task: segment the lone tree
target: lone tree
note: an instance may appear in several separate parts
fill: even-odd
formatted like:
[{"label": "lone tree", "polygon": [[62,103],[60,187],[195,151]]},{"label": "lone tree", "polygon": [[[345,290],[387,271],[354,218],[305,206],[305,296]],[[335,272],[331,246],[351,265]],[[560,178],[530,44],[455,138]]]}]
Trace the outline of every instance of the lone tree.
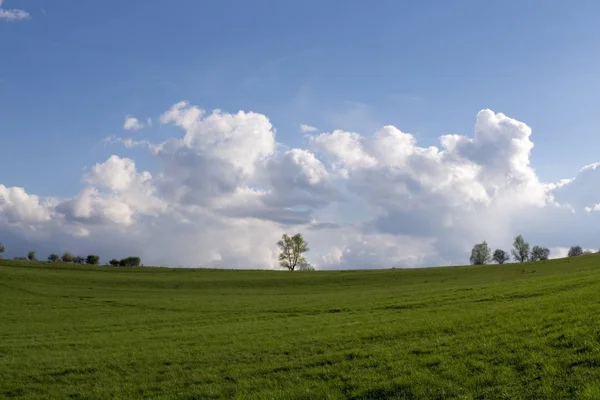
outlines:
[{"label": "lone tree", "polygon": [[36,256],[35,251],[30,251],[28,254],[27,258],[31,261],[35,261],[36,260]]},{"label": "lone tree", "polygon": [[58,262],[60,259],[60,257],[56,254],[53,253],[48,256],[48,261],[51,262]]},{"label": "lone tree", "polygon": [[582,246],[573,246],[569,249],[568,256],[569,257],[574,257],[578,256],[583,255],[583,251],[581,247]]},{"label": "lone tree", "polygon": [[2,258],[2,254],[5,252],[5,248],[2,244],[1,242],[0,244],[0,258]]},{"label": "lone tree", "polygon": [[532,249],[530,257],[531,262],[532,261],[541,261],[546,260],[549,258],[550,250],[547,248],[538,246],[534,246]]},{"label": "lone tree", "polygon": [[475,245],[472,250],[471,254],[470,259],[471,264],[476,265],[482,265],[488,263],[491,259],[491,252],[486,241]]},{"label": "lone tree", "polygon": [[95,255],[88,255],[86,259],[87,264],[92,265],[98,265],[100,260],[99,256]]},{"label": "lone tree", "polygon": [[530,245],[523,239],[522,235],[518,235],[514,240],[512,252],[513,256],[517,261],[522,262],[526,262],[529,257],[529,253]]},{"label": "lone tree", "polygon": [[286,268],[291,271],[294,271],[298,267],[301,269],[307,269],[309,264],[303,256],[302,254],[309,251],[307,243],[300,233],[290,237],[286,234],[283,234],[282,239],[276,243],[282,252],[279,255],[279,263],[281,267]]},{"label": "lone tree", "polygon": [[499,264],[503,264],[507,261],[509,261],[510,257],[508,253],[505,251],[501,249],[496,249],[494,252],[492,257],[495,262]]}]

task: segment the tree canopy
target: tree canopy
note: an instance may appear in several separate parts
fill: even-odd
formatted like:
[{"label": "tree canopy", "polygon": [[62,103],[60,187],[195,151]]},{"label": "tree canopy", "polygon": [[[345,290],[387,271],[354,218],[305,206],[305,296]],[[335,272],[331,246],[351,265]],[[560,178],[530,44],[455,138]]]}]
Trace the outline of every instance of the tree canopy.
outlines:
[{"label": "tree canopy", "polygon": [[509,261],[510,257],[508,253],[505,251],[501,249],[496,249],[494,252],[492,257],[495,262],[499,264],[503,264],[507,261]]},{"label": "tree canopy", "polygon": [[529,258],[529,251],[530,247],[529,243],[526,242],[521,234],[514,239],[512,252],[513,256],[517,261],[522,262],[526,262]]},{"label": "tree canopy", "polygon": [[491,259],[491,252],[486,241],[475,245],[472,250],[470,260],[471,264],[476,265],[482,265],[488,263]]},{"label": "tree canopy", "polygon": [[531,261],[541,261],[546,260],[549,258],[550,250],[547,248],[539,246],[534,246],[531,251],[530,260]]},{"label": "tree canopy", "polygon": [[583,250],[580,245],[579,247],[577,244],[577,246],[573,246],[569,249],[568,256],[568,257],[572,257],[579,256],[584,254]]},{"label": "tree canopy", "polygon": [[281,267],[286,268],[291,271],[293,271],[298,267],[301,269],[308,269],[308,264],[302,253],[309,251],[307,242],[303,239],[302,235],[299,233],[291,237],[287,234],[283,234],[282,239],[276,243],[281,251],[279,255],[279,263]]}]

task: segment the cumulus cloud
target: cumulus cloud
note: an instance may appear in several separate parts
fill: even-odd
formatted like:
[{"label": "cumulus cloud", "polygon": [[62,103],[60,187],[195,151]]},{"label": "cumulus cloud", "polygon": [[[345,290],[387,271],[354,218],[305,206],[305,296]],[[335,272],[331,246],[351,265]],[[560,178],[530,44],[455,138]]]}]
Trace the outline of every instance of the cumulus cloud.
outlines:
[{"label": "cumulus cloud", "polygon": [[[310,260],[320,269],[348,268],[407,267],[465,263],[472,244],[486,239],[493,247],[509,248],[515,235],[521,233],[532,243],[554,248],[556,255],[575,243],[591,249],[600,201],[596,189],[600,174],[596,164],[583,168],[577,176],[552,183],[541,183],[530,163],[532,130],[524,123],[486,109],[477,114],[473,135],[441,135],[438,146],[420,147],[414,135],[387,125],[370,134],[338,130],[307,136],[309,148],[288,148],[276,142],[276,131],[266,115],[243,111],[232,113],[216,110],[210,112],[184,101],[174,105],[158,118],[160,123],[178,127],[182,133],[155,144],[111,137],[105,143],[121,143],[126,147],[142,146],[148,149],[153,172],[140,170],[133,159],[113,156],[92,166],[81,179],[86,188],[72,198],[41,198],[22,189],[0,186],[0,233],[11,236],[13,246],[37,244],[42,248],[71,246],[72,252],[96,251],[107,257],[140,254],[147,264],[258,268],[277,267],[276,241],[283,232],[303,232],[311,245]],[[563,229],[568,226],[575,232],[566,237]]]},{"label": "cumulus cloud", "polygon": [[136,131],[144,128],[144,124],[140,122],[137,118],[130,116],[126,116],[123,127],[124,130],[129,131]]},{"label": "cumulus cloud", "polygon": [[4,0],[0,0],[0,20],[13,21],[24,20],[30,18],[30,14],[26,11],[19,9],[7,9],[3,7]]},{"label": "cumulus cloud", "polygon": [[309,133],[317,131],[317,128],[313,126],[306,124],[301,124],[300,127],[300,131],[303,133]]},{"label": "cumulus cloud", "polygon": [[13,224],[23,224],[40,223],[49,220],[51,216],[51,206],[52,200],[43,201],[37,196],[28,194],[23,188],[17,187],[7,187],[0,184],[0,220]]}]

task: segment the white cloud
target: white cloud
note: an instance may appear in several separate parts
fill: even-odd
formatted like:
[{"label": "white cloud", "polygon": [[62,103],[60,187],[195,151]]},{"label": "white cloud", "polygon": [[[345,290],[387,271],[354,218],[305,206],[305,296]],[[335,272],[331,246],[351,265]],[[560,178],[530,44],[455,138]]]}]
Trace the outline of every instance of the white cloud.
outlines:
[{"label": "white cloud", "polygon": [[0,20],[13,21],[24,20],[30,18],[30,14],[26,11],[19,9],[10,9],[2,8],[4,0],[0,0]]},{"label": "white cloud", "polygon": [[114,192],[120,192],[129,190],[135,185],[139,185],[152,179],[150,172],[145,172],[138,174],[133,160],[125,158],[121,158],[113,155],[105,162],[101,164],[96,164],[92,167],[90,172],[84,178],[85,182],[94,185],[106,188]]},{"label": "white cloud", "polygon": [[252,112],[227,113],[219,110],[208,112],[185,101],[175,104],[160,117],[160,123],[176,125],[183,133],[157,144],[114,137],[107,138],[105,143],[122,143],[125,147],[146,146],[153,163],[153,173],[138,170],[134,159],[113,156],[89,169],[82,178],[85,188],[74,197],[64,199],[40,198],[20,188],[0,187],[0,233],[15,238],[12,245],[60,251],[68,246],[75,252],[98,252],[106,257],[140,254],[147,264],[165,264],[179,266],[255,267],[273,268],[277,266],[275,241],[284,232],[303,232],[311,245],[310,259],[319,268],[406,267],[465,263],[472,245],[485,239],[493,247],[509,248],[515,235],[521,233],[532,243],[550,247],[558,256],[572,244],[593,248],[600,201],[600,169],[595,165],[584,168],[576,177],[553,183],[540,182],[529,162],[533,146],[531,129],[525,124],[490,110],[482,110],[477,116],[473,136],[441,135],[439,146],[420,147],[413,135],[387,125],[368,135],[341,130],[309,136],[310,149],[278,147],[274,128],[267,116]]},{"label": "white cloud", "polygon": [[10,223],[21,224],[40,223],[49,220],[51,216],[50,205],[52,200],[50,199],[44,203],[38,196],[28,194],[23,188],[17,187],[7,187],[0,184],[0,220]]},{"label": "white cloud", "polygon": [[152,143],[146,140],[135,140],[131,138],[123,138],[112,135],[107,137],[102,141],[105,145],[112,144],[121,144],[127,148],[144,147],[151,149],[155,146]]},{"label": "white cloud", "polygon": [[184,129],[185,133],[183,138],[166,142],[160,150],[162,152],[189,150],[199,155],[217,159],[233,166],[247,177],[251,177],[259,163],[264,160],[274,152],[275,147],[274,130],[268,118],[262,114],[240,111],[235,114],[224,113],[218,109],[208,115],[202,110],[185,102],[179,102],[159,118],[162,124],[171,123]]},{"label": "white cloud", "polygon": [[303,133],[309,133],[317,131],[317,128],[313,126],[306,124],[301,124],[300,127],[300,131]]},{"label": "white cloud", "polygon": [[144,124],[140,122],[137,118],[130,116],[126,116],[123,127],[124,130],[129,131],[136,131],[141,129],[144,128]]}]

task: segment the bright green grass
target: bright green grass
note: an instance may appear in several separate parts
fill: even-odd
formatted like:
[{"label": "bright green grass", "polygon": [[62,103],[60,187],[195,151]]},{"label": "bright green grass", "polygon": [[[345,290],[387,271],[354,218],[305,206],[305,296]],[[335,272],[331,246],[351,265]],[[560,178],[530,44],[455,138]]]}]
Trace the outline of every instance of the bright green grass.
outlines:
[{"label": "bright green grass", "polygon": [[0,398],[165,398],[188,399],[220,398],[295,399],[344,398],[449,399],[600,399],[600,256],[591,256],[521,265],[400,270],[290,273],[286,272],[87,267],[0,261]]}]

